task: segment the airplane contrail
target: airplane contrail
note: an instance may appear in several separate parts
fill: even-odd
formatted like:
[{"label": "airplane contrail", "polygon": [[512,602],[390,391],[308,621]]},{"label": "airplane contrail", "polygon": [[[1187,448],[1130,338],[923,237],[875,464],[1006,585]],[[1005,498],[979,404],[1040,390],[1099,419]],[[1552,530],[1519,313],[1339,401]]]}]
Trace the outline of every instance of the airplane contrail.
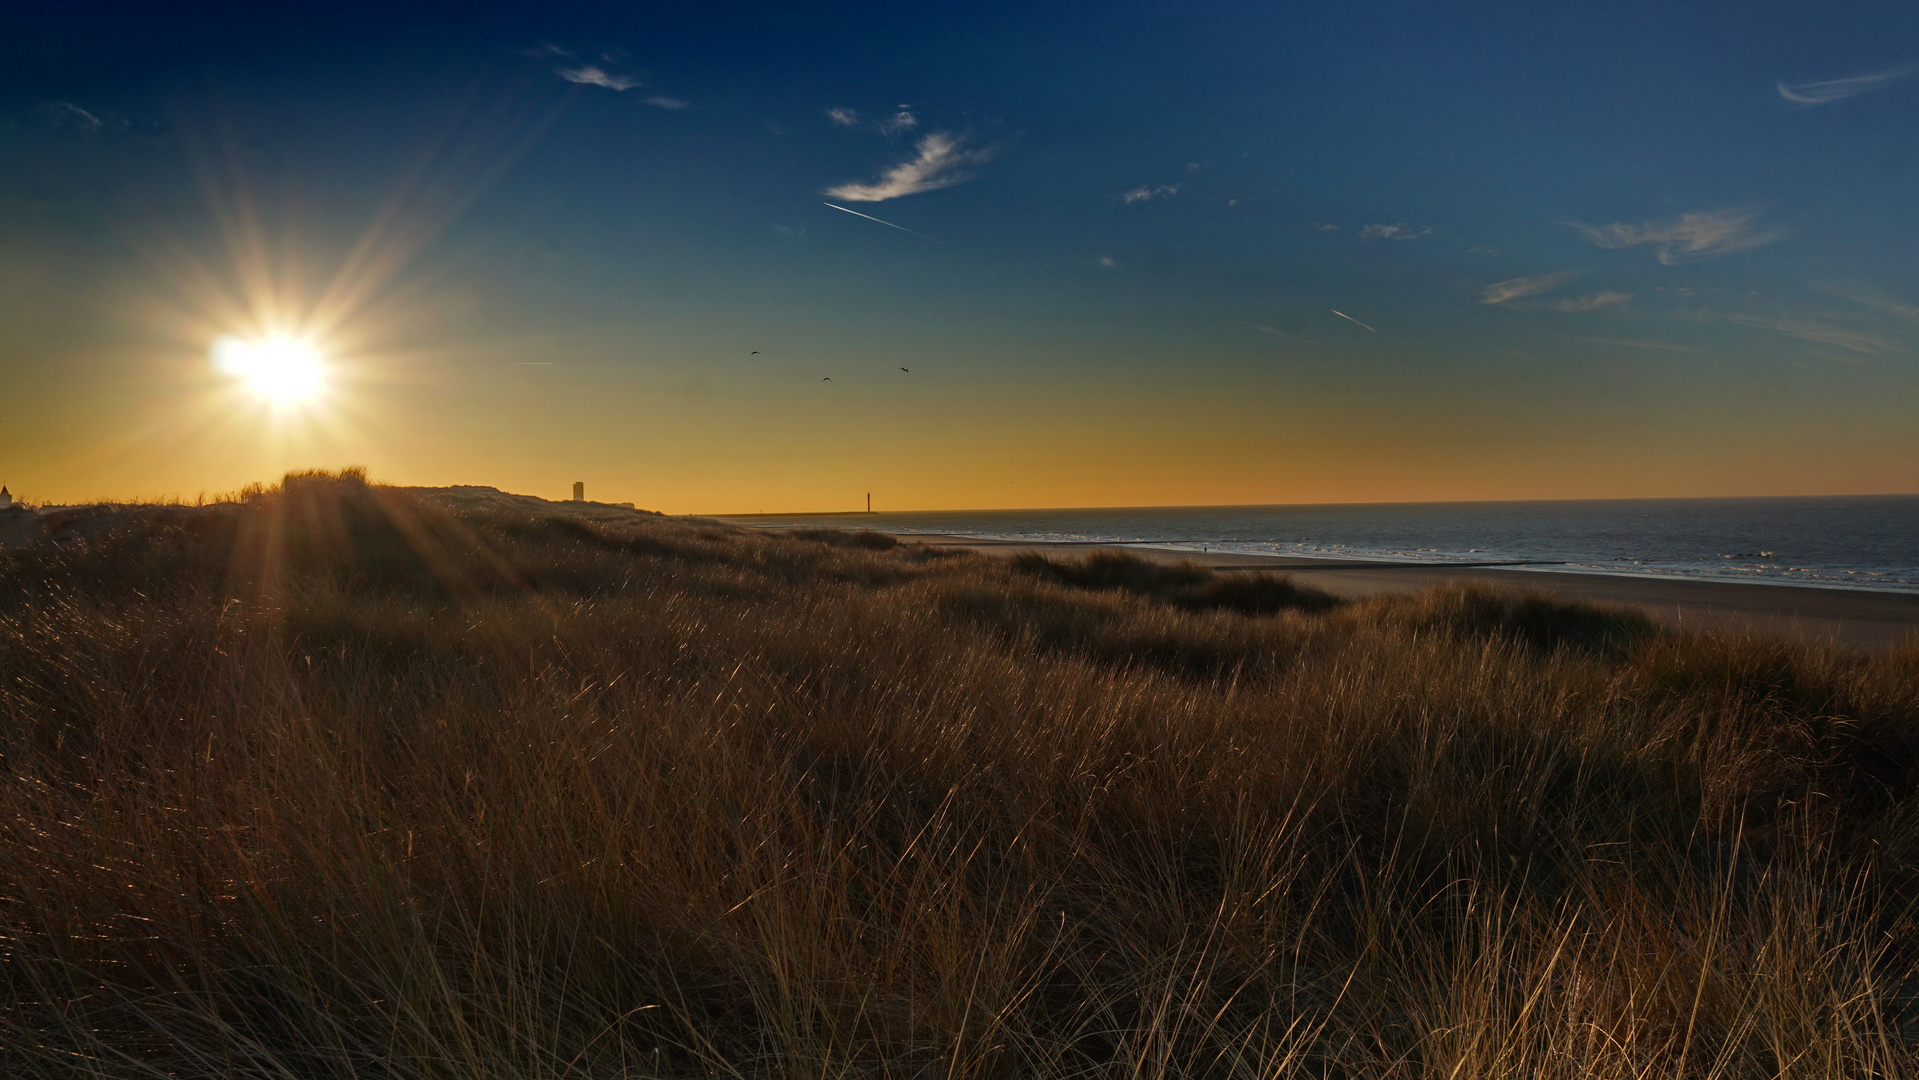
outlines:
[{"label": "airplane contrail", "polygon": [[902,226],[828,202],[823,202],[823,205],[891,227],[945,246],[944,242]]},{"label": "airplane contrail", "polygon": [[1352,317],[1334,309],[1329,309],[1334,314],[1342,318],[1352,322],[1371,332],[1378,333],[1376,329]]}]

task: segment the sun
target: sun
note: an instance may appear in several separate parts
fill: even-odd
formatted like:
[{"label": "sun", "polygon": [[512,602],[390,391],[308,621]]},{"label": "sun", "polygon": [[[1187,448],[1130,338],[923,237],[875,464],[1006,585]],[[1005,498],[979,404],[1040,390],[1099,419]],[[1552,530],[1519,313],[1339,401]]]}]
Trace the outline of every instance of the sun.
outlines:
[{"label": "sun", "polygon": [[237,380],[249,392],[276,408],[285,409],[311,402],[325,389],[327,367],[319,349],[309,340],[281,335],[269,335],[255,340],[227,335],[215,340],[211,350],[211,359],[216,370]]}]

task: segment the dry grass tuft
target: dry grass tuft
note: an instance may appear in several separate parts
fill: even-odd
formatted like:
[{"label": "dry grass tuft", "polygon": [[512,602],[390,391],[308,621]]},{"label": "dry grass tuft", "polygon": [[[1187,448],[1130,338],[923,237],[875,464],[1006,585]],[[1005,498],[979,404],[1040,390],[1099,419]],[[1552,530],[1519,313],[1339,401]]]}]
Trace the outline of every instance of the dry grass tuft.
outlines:
[{"label": "dry grass tuft", "polygon": [[1917,1071],[1907,1036],[1919,1037],[1919,943],[1910,908],[1919,860],[1919,653],[1878,656],[1662,633],[1632,614],[1466,590],[1341,605],[1293,585],[1102,561],[1012,564],[487,496],[471,489],[409,494],[349,474],[300,476],[221,504],[97,513],[0,562],[0,1061],[10,1074],[56,1077],[1398,1077],[1901,1076]]},{"label": "dry grass tuft", "polygon": [[1170,564],[1152,562],[1126,553],[1100,551],[1076,561],[1056,561],[1031,552],[1011,559],[1012,568],[1042,580],[1085,589],[1115,590],[1155,599],[1188,610],[1226,610],[1248,615],[1264,615],[1283,611],[1324,612],[1343,603],[1331,593],[1295,583],[1287,577],[1262,573],[1218,574],[1192,563]]},{"label": "dry grass tuft", "polygon": [[787,535],[802,539],[820,542],[836,547],[848,547],[879,551],[890,550],[899,546],[899,542],[892,536],[871,530],[847,530],[816,528],[791,529]]}]

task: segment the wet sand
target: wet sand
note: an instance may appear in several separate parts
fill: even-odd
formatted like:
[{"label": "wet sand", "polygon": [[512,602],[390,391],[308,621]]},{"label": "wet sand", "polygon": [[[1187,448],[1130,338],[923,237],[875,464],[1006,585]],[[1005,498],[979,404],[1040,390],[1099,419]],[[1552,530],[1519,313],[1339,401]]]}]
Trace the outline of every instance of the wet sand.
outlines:
[{"label": "wet sand", "polygon": [[1077,558],[1096,550],[1118,550],[1154,561],[1192,561],[1219,571],[1275,571],[1350,599],[1413,591],[1447,583],[1472,583],[1517,590],[1534,589],[1571,600],[1638,607],[1663,625],[1783,637],[1804,642],[1828,642],[1855,648],[1882,649],[1907,645],[1919,647],[1919,595],[1751,583],[1646,578],[1550,570],[1539,564],[1425,564],[1222,553],[1203,554],[1103,544],[1000,541],[916,533],[897,537],[905,543],[979,551],[1004,557],[1031,550],[1055,558]]}]

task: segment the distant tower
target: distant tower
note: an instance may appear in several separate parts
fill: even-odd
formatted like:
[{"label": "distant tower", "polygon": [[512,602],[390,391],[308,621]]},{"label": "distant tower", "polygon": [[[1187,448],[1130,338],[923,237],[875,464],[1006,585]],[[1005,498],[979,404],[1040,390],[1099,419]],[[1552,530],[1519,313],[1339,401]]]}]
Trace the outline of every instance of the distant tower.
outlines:
[{"label": "distant tower", "polygon": [[12,497],[5,486],[0,486],[0,509],[10,508],[13,502]]},{"label": "distant tower", "polygon": [[869,491],[866,495],[866,513],[872,513],[871,502],[871,494]]},{"label": "distant tower", "polygon": [[583,481],[575,481],[573,485],[572,501],[579,502],[584,502],[584,485]]}]

